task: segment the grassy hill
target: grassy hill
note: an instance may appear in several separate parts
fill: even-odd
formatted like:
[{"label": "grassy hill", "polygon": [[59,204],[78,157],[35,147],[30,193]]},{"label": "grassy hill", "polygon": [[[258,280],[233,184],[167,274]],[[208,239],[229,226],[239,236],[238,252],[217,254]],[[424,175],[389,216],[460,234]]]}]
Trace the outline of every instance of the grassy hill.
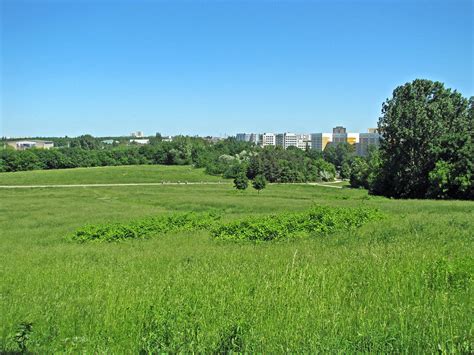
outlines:
[{"label": "grassy hill", "polygon": [[52,170],[40,170],[5,173],[0,173],[0,185],[43,185],[66,184],[96,184],[119,183],[152,183],[185,181],[190,182],[212,182],[223,181],[223,178],[206,174],[203,169],[194,168],[190,166],[139,165],[135,166],[125,166],[105,167],[83,168]]},{"label": "grassy hill", "polygon": [[[147,351],[220,352],[232,350],[254,352],[322,351],[329,352],[472,352],[472,286],[474,270],[474,202],[464,201],[393,200],[368,196],[364,190],[338,189],[307,185],[270,185],[258,195],[253,189],[238,193],[229,185],[138,186],[55,189],[0,190],[0,256],[1,262],[0,320],[0,350],[19,350],[15,335],[22,322],[33,322],[27,349],[33,352],[106,352],[113,353]],[[303,210],[314,205],[378,208],[385,217],[350,232],[339,232],[330,236],[275,243],[215,242],[206,231],[170,233],[145,240],[120,243],[74,243],[65,238],[84,224],[122,221],[180,211],[221,211],[228,220],[254,215]],[[77,183],[132,182],[152,180],[154,175],[181,180],[201,179],[202,171],[183,167],[142,166],[17,173],[23,179],[13,182],[10,174],[0,174],[1,183]]]}]

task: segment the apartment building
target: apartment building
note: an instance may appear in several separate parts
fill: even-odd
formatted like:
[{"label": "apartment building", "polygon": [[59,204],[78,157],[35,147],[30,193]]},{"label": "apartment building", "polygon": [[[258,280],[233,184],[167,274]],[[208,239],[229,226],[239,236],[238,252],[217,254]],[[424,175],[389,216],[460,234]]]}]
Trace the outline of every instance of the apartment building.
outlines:
[{"label": "apartment building", "polygon": [[259,134],[249,133],[238,133],[236,136],[236,140],[239,141],[252,142],[250,143],[258,144],[259,142]]},{"label": "apartment building", "polygon": [[357,155],[366,156],[369,145],[374,145],[378,146],[380,141],[380,136],[376,128],[369,128],[367,133],[353,133],[347,132],[346,128],[342,126],[335,126],[332,133],[323,133],[301,134],[287,132],[278,134],[270,133],[257,134],[249,133],[240,133],[235,137],[239,141],[244,141],[255,142],[263,147],[269,145],[276,146],[280,146],[286,149],[292,146],[305,150],[308,147],[322,152],[330,144],[348,143],[355,146]]},{"label": "apartment building", "polygon": [[50,141],[37,140],[33,140],[29,141],[24,140],[22,141],[11,141],[7,142],[8,145],[16,150],[24,150],[32,148],[43,149],[50,149],[54,147],[54,142]]},{"label": "apartment building", "polygon": [[336,126],[338,127],[333,128],[332,138],[332,142],[333,144],[346,143],[347,141],[348,135],[345,127],[340,126]]},{"label": "apartment building", "polygon": [[274,146],[276,145],[276,135],[273,133],[264,133],[260,135],[259,140],[259,144],[263,147],[271,145]]},{"label": "apartment building", "polygon": [[368,152],[369,146],[374,146],[378,147],[380,144],[381,135],[379,134],[377,129],[368,129],[368,133],[360,133],[359,136],[359,141],[357,145],[356,146],[356,152],[358,156],[367,156]]},{"label": "apartment building", "polygon": [[285,149],[292,146],[296,147],[300,149],[305,149],[311,146],[311,139],[309,134],[299,134],[291,133],[287,132],[287,133],[276,134],[275,144],[284,148]]},{"label": "apartment building", "polygon": [[245,133],[237,133],[236,138],[237,141],[248,141],[246,142],[250,141],[250,138],[251,134]]},{"label": "apartment building", "polygon": [[310,145],[312,149],[315,149],[322,152],[326,147],[328,143],[332,142],[332,134],[330,133],[314,133],[310,135]]},{"label": "apartment building", "polygon": [[275,145],[283,147],[285,149],[286,149],[291,146],[297,146],[298,140],[297,135],[293,133],[281,133],[276,135],[276,141]]},{"label": "apartment building", "polygon": [[130,139],[129,143],[130,142],[132,144],[142,145],[146,145],[149,144],[150,140],[148,139]]},{"label": "apartment building", "polygon": [[346,142],[352,145],[357,145],[355,144],[359,143],[359,133],[347,133],[347,137]]},{"label": "apartment building", "polygon": [[359,141],[359,133],[348,133],[345,127],[339,126],[333,128],[332,138],[331,139],[331,143],[336,145],[342,143],[348,143],[354,145],[356,145]]},{"label": "apartment building", "polygon": [[297,134],[298,138],[297,147],[304,150],[308,148],[310,149],[311,147],[311,135],[309,134]]}]

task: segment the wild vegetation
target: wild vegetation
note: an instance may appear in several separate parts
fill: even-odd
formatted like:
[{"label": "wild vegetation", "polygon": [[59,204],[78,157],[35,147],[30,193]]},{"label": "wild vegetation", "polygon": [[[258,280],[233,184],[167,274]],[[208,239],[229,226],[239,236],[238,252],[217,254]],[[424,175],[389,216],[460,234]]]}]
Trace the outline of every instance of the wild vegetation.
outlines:
[{"label": "wild vegetation", "polygon": [[238,220],[225,224],[217,224],[211,231],[212,236],[216,239],[224,240],[257,241],[273,241],[284,240],[307,237],[319,237],[328,235],[337,231],[349,231],[354,228],[360,227],[368,221],[380,218],[380,214],[376,210],[366,209],[354,209],[316,206],[306,211],[295,213],[284,213],[260,217],[250,217],[242,220]]},{"label": "wild vegetation", "polygon": [[[473,353],[472,310],[474,263],[474,204],[470,201],[397,200],[368,195],[366,190],[329,188],[305,184],[269,184],[260,195],[253,188],[237,192],[230,181],[226,184],[18,189],[0,190],[0,296],[0,349],[5,352],[21,351],[37,353],[66,352],[106,353],[137,352],[359,352],[442,352]],[[303,214],[315,205],[332,210],[377,209],[384,216],[355,228],[336,230],[326,237],[283,239],[276,243],[230,242],[213,238],[207,229],[155,233],[159,237],[113,243],[76,243],[66,238],[85,225],[124,224],[150,216],[161,217],[184,213],[222,213],[219,224],[230,225],[254,218],[266,219],[268,215]],[[143,166],[84,169],[82,181],[91,181],[84,175],[107,176],[108,183],[123,182],[122,169],[138,169],[127,177],[139,175]],[[22,175],[20,183],[30,184],[29,174],[61,174],[62,184],[74,183],[74,175],[65,171],[6,173]],[[179,180],[190,168],[153,166],[156,176],[167,174],[166,168],[174,168],[172,174]],[[115,173],[102,175],[104,169]]]},{"label": "wild vegetation", "polygon": [[220,218],[220,215],[216,213],[199,213],[189,212],[187,213],[179,213],[163,216],[158,216],[138,219],[125,223],[113,223],[93,225],[87,225],[75,231],[71,236],[71,240],[83,243],[92,241],[101,242],[112,242],[136,239],[143,239],[148,238],[153,235],[161,235],[172,232],[181,231],[195,231],[212,228]]},{"label": "wild vegetation", "polygon": [[375,210],[320,207],[314,207],[309,210],[297,213],[285,213],[281,214],[247,218],[227,223],[221,223],[221,214],[215,212],[207,213],[197,213],[191,212],[142,218],[123,223],[114,223],[87,225],[78,229],[71,235],[70,239],[81,243],[86,242],[113,242],[138,239],[144,239],[154,236],[160,236],[171,232],[186,231],[210,230],[213,238],[223,240],[258,241],[274,241],[313,236],[325,236],[336,231],[348,230],[358,227],[371,220],[380,218],[380,214]]}]

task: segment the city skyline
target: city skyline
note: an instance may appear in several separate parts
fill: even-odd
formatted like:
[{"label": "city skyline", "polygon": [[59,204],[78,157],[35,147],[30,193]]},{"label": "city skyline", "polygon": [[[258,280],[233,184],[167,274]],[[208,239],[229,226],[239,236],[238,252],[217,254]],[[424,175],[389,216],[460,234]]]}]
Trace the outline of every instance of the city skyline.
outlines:
[{"label": "city skyline", "polygon": [[88,133],[95,135],[121,135],[139,128],[146,132],[160,131],[166,134],[209,135],[221,136],[240,131],[311,131],[313,126],[324,132],[335,122],[359,131],[376,124],[383,103],[396,87],[417,78],[437,80],[469,97],[473,94],[472,1],[357,1],[239,2],[228,1],[188,2],[106,1],[82,2],[18,1],[6,0],[1,2],[2,71],[0,136],[75,136]]},{"label": "city skyline", "polygon": [[[190,137],[217,137],[222,138],[235,137],[241,134],[255,134],[259,135],[267,133],[278,134],[294,133],[297,134],[331,133],[334,127],[340,127],[347,128],[341,125],[330,125],[332,128],[326,131],[318,130],[307,130],[299,131],[288,129],[290,130],[272,131],[266,130],[255,132],[247,131],[243,130],[223,135],[192,134],[176,133],[178,134],[169,134],[165,132],[154,131],[146,132],[142,130],[137,130],[127,133],[115,135],[109,134],[97,135],[87,132],[75,136],[73,135],[32,135],[0,136],[0,138],[12,139],[23,138],[58,137],[56,138],[67,137],[71,138],[89,134],[95,137],[132,137],[136,138],[145,137],[153,137],[159,134],[163,137],[189,136]],[[357,131],[349,128],[347,132],[355,133],[368,133],[370,130],[377,129],[376,125],[368,127],[361,131]]]}]

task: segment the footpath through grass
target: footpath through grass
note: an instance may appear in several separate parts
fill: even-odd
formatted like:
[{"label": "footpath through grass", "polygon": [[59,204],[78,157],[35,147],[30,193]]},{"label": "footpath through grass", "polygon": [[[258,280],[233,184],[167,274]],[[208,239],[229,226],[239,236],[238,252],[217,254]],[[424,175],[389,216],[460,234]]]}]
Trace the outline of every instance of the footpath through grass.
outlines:
[{"label": "footpath through grass", "polygon": [[[240,194],[229,185],[205,185],[16,190],[0,190],[0,351],[19,351],[22,339],[27,350],[38,353],[55,352],[123,353],[145,351],[221,352],[228,351],[269,352],[354,352],[358,351],[419,353],[439,351],[473,353],[472,294],[474,262],[474,203],[467,201],[400,201],[368,196],[363,190],[336,189],[307,185],[271,185],[258,195],[253,189]],[[226,222],[275,213],[303,211],[313,206],[378,208],[384,215],[384,219],[371,221],[359,228],[326,236],[287,241],[261,243],[214,241],[208,231],[184,231],[159,234],[152,238],[118,243],[76,243],[66,237],[86,224],[129,221],[143,217],[185,212],[220,212]],[[22,322],[33,323],[28,339],[15,337]],[[25,174],[25,181],[35,180]]]}]

